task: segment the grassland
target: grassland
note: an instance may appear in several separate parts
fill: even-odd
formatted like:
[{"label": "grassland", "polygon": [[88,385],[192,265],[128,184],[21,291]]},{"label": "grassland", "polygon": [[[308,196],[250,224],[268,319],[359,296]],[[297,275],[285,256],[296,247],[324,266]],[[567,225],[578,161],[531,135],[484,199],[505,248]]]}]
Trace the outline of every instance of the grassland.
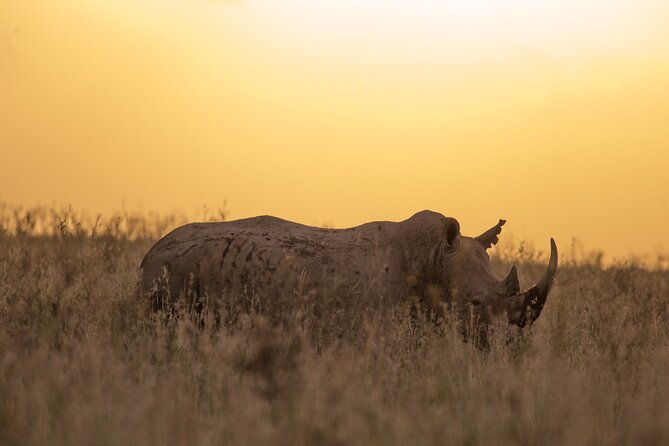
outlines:
[{"label": "grassland", "polygon": [[[317,299],[286,289],[288,305],[279,315],[273,306],[245,306],[243,300],[225,310],[219,330],[208,322],[203,329],[186,316],[175,322],[152,314],[136,295],[137,267],[144,253],[165,230],[180,222],[180,218],[121,214],[109,219],[89,219],[64,211],[37,208],[29,211],[0,206],[0,445],[188,445],[231,444],[245,445],[540,444],[669,444],[669,272],[628,261],[603,267],[599,256],[563,256],[555,287],[540,319],[530,330],[508,343],[499,335],[487,353],[461,341],[451,321],[436,325],[412,321],[405,306],[381,300],[331,296]],[[526,244],[502,242],[492,262],[500,274],[517,263],[523,288],[542,275],[546,259]]]}]

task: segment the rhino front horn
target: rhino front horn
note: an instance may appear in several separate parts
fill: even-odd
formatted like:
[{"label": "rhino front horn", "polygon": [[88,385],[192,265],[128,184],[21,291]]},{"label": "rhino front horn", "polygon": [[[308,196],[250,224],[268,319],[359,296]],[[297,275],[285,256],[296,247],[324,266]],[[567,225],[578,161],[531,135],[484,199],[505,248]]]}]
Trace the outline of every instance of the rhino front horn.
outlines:
[{"label": "rhino front horn", "polygon": [[530,325],[539,317],[547,298],[557,272],[558,258],[557,246],[555,242],[551,237],[551,253],[548,267],[541,280],[533,287],[527,291],[519,294],[513,297],[511,303],[511,307],[508,312],[509,322],[522,327]]}]

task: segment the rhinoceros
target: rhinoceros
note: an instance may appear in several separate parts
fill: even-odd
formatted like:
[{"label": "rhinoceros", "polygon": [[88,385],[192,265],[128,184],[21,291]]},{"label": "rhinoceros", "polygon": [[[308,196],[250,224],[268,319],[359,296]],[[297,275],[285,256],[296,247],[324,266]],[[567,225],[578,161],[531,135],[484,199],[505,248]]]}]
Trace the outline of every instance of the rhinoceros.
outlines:
[{"label": "rhinoceros", "polygon": [[501,280],[492,273],[487,249],[496,244],[506,220],[501,220],[494,226],[477,237],[462,236],[458,220],[425,209],[401,222],[377,221],[346,229],[330,229],[308,226],[270,216],[262,216],[225,222],[191,223],[177,228],[158,241],[147,253],[141,264],[140,290],[144,296],[152,297],[157,307],[183,299],[185,294],[223,298],[229,294],[254,292],[261,294],[287,286],[292,278],[299,277],[299,288],[306,290],[323,286],[343,286],[400,301],[418,298],[432,308],[459,308],[461,318],[466,319],[475,313],[480,322],[487,323],[496,317],[520,327],[528,326],[538,318],[543,308],[557,271],[557,246],[552,238],[550,258],[546,272],[537,284],[525,292],[520,291],[516,266],[512,267],[507,276]]}]

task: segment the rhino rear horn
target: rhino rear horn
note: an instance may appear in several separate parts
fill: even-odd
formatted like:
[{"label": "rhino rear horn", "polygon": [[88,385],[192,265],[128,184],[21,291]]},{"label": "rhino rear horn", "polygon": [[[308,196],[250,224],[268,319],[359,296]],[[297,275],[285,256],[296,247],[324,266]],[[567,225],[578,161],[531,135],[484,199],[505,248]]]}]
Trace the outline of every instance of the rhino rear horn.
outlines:
[{"label": "rhino rear horn", "polygon": [[497,225],[491,228],[482,234],[474,238],[477,240],[487,249],[494,245],[498,242],[498,235],[502,232],[502,227],[506,222],[506,220],[500,219]]},{"label": "rhino rear horn", "polygon": [[511,269],[509,273],[506,278],[499,282],[497,286],[497,294],[504,296],[514,296],[520,292],[520,286],[516,266],[514,265]]}]

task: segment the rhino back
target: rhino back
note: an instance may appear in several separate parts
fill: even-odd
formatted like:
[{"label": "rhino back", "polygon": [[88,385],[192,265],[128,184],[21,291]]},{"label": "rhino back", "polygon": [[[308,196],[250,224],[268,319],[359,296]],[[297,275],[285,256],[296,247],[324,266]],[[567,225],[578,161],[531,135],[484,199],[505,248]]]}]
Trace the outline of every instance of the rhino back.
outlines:
[{"label": "rhino back", "polygon": [[147,294],[162,277],[168,281],[171,294],[176,295],[185,288],[193,288],[199,294],[242,290],[250,285],[258,289],[287,285],[301,277],[312,284],[328,282],[346,282],[350,285],[375,284],[382,280],[389,284],[398,283],[402,264],[402,253],[396,243],[400,223],[376,222],[347,229],[326,229],[307,226],[268,216],[264,216],[228,222],[189,224],[176,229],[157,242],[142,261],[142,293]]}]

